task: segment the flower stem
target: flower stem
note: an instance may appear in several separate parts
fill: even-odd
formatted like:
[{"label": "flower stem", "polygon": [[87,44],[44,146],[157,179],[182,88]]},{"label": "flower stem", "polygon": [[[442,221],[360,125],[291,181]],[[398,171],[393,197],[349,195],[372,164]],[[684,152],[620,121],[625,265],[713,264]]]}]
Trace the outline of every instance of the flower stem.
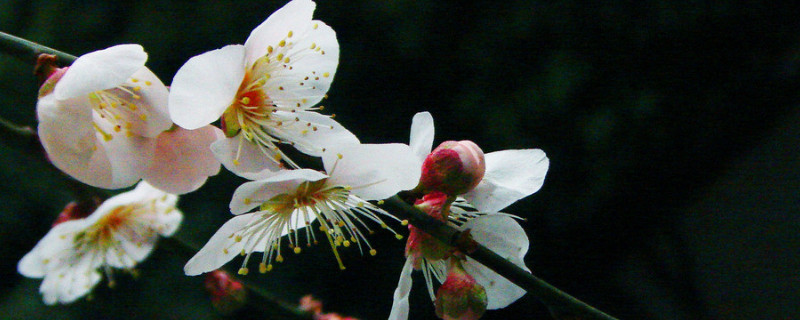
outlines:
[{"label": "flower stem", "polygon": [[461,232],[427,215],[423,212],[408,204],[396,195],[384,201],[384,205],[393,208],[391,212],[400,218],[408,219],[411,224],[449,245],[460,248],[464,252],[475,249],[467,255],[524,289],[529,293],[535,296],[552,309],[589,319],[615,320],[617,319],[562,291],[546,282],[536,277],[478,243],[477,247],[467,248],[462,248],[458,240]]},{"label": "flower stem", "polygon": [[66,64],[70,64],[75,61],[77,57],[39,44],[34,42],[11,35],[0,31],[0,50],[9,54],[27,63],[35,63],[39,55],[43,53],[51,54],[56,56],[59,62]]}]

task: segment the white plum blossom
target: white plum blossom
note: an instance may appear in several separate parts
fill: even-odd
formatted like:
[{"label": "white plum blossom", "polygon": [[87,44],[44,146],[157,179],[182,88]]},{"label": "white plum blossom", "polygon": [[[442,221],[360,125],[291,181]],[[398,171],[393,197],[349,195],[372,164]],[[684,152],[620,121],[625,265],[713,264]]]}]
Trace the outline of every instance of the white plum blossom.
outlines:
[{"label": "white plum blossom", "polygon": [[[473,240],[530,273],[529,269],[524,262],[524,258],[529,246],[529,240],[524,230],[514,219],[506,215],[496,214],[486,214],[471,220],[458,227],[459,231],[469,230]],[[471,258],[467,257],[463,264],[464,270],[473,277],[477,283],[485,288],[488,302],[487,310],[504,308],[524,295],[526,291],[505,278]],[[391,320],[403,320],[408,318],[409,306],[409,296],[412,284],[411,274],[414,269],[414,260],[409,255],[402,270],[398,284],[394,294],[393,305],[389,318]],[[427,288],[432,300],[436,297],[432,282],[434,278],[440,283],[444,283],[447,273],[447,264],[445,260],[429,261],[423,258],[421,269],[425,276]]]},{"label": "white plum blossom", "polygon": [[[525,270],[531,272],[524,263],[524,256],[527,252],[529,245],[528,237],[520,225],[510,215],[498,212],[509,205],[539,190],[543,184],[549,163],[544,151],[537,149],[493,151],[484,155],[486,168],[483,178],[475,188],[465,194],[450,207],[447,223],[461,231],[469,230],[473,240],[500,255]],[[389,320],[407,319],[409,307],[408,298],[411,287],[411,274],[417,264],[423,272],[431,299],[435,300],[433,285],[433,279],[443,283],[447,274],[447,264],[445,259],[430,261],[422,257],[421,261],[416,261],[409,255],[402,270],[398,286],[394,294],[394,301]],[[524,295],[525,290],[512,283],[492,270],[468,257],[463,265],[466,272],[475,278],[476,282],[485,288],[488,302],[487,310],[504,308]],[[427,112],[420,112],[413,117],[410,138],[410,146],[417,156],[420,166],[431,151],[434,137],[433,117]]]},{"label": "white plum blossom", "polygon": [[[468,203],[481,212],[498,212],[513,203],[536,192],[542,187],[549,165],[549,160],[541,149],[515,149],[492,152],[484,154],[486,168],[483,178],[475,188],[462,196]],[[413,117],[410,138],[410,145],[419,158],[421,163],[432,150],[434,131],[433,120],[430,112],[419,112]]]},{"label": "white plum blossom", "polygon": [[170,115],[176,124],[187,129],[195,129],[221,119],[221,125],[226,137],[215,142],[211,147],[217,157],[227,169],[239,175],[252,174],[263,170],[278,171],[284,161],[293,167],[298,167],[278,148],[278,144],[289,144],[304,153],[314,156],[322,156],[331,144],[358,143],[358,139],[330,117],[316,113],[324,107],[315,107],[326,95],[338,66],[339,48],[335,32],[325,23],[312,19],[315,3],[310,0],[294,0],[275,12],[251,32],[244,45],[230,45],[191,58],[178,71],[173,80],[169,100]]},{"label": "white plum blossom", "polygon": [[[37,109],[39,138],[51,162],[61,170],[82,182],[97,187],[112,189],[127,187],[144,178],[165,191],[179,194],[195,190],[210,176],[218,172],[220,166],[206,146],[186,157],[177,152],[168,150],[188,147],[175,139],[167,109],[168,89],[144,64],[148,57],[140,45],[128,44],[115,46],[81,56],[68,68],[58,70],[45,83],[40,91]],[[218,129],[210,127],[181,133],[189,141],[214,141],[221,133]],[[176,163],[191,164],[192,171],[180,166],[165,171],[164,166]],[[156,174],[171,170],[171,175]]]},{"label": "white plum blossom", "polygon": [[306,246],[317,242],[317,234],[309,227],[313,221],[319,221],[319,229],[332,248],[340,267],[344,268],[337,250],[341,246],[348,247],[355,244],[362,252],[366,250],[372,255],[377,254],[365,237],[365,232],[371,232],[364,220],[370,220],[384,228],[388,228],[379,215],[393,217],[383,210],[367,201],[385,199],[400,191],[414,188],[420,177],[420,170],[416,158],[406,144],[354,144],[333,147],[322,156],[325,173],[307,169],[285,170],[274,172],[265,171],[249,177],[255,180],[237,187],[230,205],[231,212],[237,216],[227,222],[213,235],[208,242],[186,265],[184,269],[187,275],[196,275],[215,270],[240,254],[245,255],[239,274],[248,274],[247,264],[253,252],[264,252],[258,269],[262,273],[272,270],[272,261],[283,262],[281,242],[285,238],[289,242],[289,246],[296,254],[301,252],[301,238],[305,238]]},{"label": "white plum blossom", "polygon": [[85,218],[70,220],[56,224],[18,264],[18,270],[22,275],[32,278],[44,278],[40,288],[45,303],[49,305],[57,303],[69,303],[89,293],[101,279],[101,270],[107,275],[110,286],[113,282],[111,275],[112,268],[130,269],[143,260],[151,253],[159,236],[170,236],[176,231],[182,219],[182,213],[176,209],[177,196],[165,193],[141,181],[135,189],[112,197],[101,204],[92,214]]}]

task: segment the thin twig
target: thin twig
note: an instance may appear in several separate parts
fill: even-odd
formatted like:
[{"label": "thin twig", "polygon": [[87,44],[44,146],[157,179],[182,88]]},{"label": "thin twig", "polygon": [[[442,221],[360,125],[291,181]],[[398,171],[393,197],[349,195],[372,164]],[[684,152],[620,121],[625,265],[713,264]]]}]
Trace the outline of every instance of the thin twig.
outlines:
[{"label": "thin twig", "polygon": [[35,63],[39,55],[43,53],[51,54],[56,56],[59,62],[68,65],[75,61],[77,57],[42,45],[31,41],[8,34],[4,32],[0,31],[0,51],[7,53],[27,63]]},{"label": "thin twig", "polygon": [[[529,293],[535,296],[549,307],[576,315],[580,315],[589,319],[616,320],[616,319],[564,292],[524,270],[483,246],[479,244],[474,248],[460,248],[465,252],[475,249],[467,255],[524,289]],[[405,202],[396,195],[384,201],[384,206],[393,207],[392,213],[402,219],[408,219],[411,224],[450,246],[462,247],[457,240],[460,235],[459,231],[431,217]]]}]

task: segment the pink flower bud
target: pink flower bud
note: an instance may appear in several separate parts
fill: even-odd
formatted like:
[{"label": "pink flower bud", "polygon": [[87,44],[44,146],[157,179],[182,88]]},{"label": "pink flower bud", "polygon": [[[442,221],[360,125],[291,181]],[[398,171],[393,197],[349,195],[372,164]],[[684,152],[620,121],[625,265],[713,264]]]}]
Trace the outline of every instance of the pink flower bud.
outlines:
[{"label": "pink flower bud", "polygon": [[418,191],[425,193],[433,191],[439,191],[451,196],[463,194],[473,189],[483,178],[485,171],[484,155],[481,149],[473,142],[466,140],[460,141],[447,141],[442,143],[427,156],[422,166],[422,174]]},{"label": "pink flower bud", "polygon": [[229,315],[241,308],[247,302],[247,290],[243,287],[242,283],[236,280],[223,270],[216,270],[206,274],[204,283],[206,289],[210,295],[212,306],[219,312],[224,315]]},{"label": "pink flower bud", "polygon": [[441,285],[437,291],[435,303],[435,310],[438,317],[447,320],[474,320],[478,319],[485,313],[488,302],[486,292],[483,286],[477,283],[475,279],[464,270],[458,257],[454,257],[450,260],[448,273],[445,282]]},{"label": "pink flower bud", "polygon": [[[415,269],[420,267],[421,258],[425,258],[429,261],[433,261],[443,259],[449,255],[453,248],[445,244],[426,233],[409,224],[409,236],[406,245],[406,255],[412,257]],[[429,215],[443,222],[447,222],[448,196],[441,192],[434,192],[426,195],[415,203],[415,206]]]},{"label": "pink flower bud", "polygon": [[64,209],[59,214],[55,220],[52,225],[53,227],[61,223],[68,221],[86,218],[94,212],[96,208],[100,205],[102,201],[97,198],[88,201],[82,202],[77,202],[73,201],[66,205]]}]

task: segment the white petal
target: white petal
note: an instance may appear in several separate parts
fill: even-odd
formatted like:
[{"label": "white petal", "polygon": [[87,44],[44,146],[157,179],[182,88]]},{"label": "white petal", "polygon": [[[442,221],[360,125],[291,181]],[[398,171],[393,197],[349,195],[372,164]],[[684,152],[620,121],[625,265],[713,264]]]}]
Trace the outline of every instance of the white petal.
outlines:
[{"label": "white petal", "polygon": [[245,213],[256,207],[277,195],[284,193],[293,193],[301,183],[309,181],[317,181],[328,177],[328,176],[315,170],[305,169],[299,169],[295,170],[283,170],[276,173],[268,178],[256,181],[247,182],[238,187],[235,191],[230,204],[230,209],[233,214],[240,214]]},{"label": "white petal", "polygon": [[70,66],[68,70],[56,85],[54,91],[56,99],[63,100],[84,95],[96,91],[113,88],[124,82],[136,72],[143,67],[147,59],[147,55],[140,45],[132,44],[114,46],[106,49],[89,53],[80,57]]},{"label": "white petal", "polygon": [[412,258],[408,256],[401,272],[398,286],[394,292],[392,309],[388,319],[391,320],[404,320],[408,319],[409,309],[410,309],[409,302],[409,296],[412,285],[412,280],[411,275],[413,268]]},{"label": "white petal", "polygon": [[276,136],[284,140],[294,142],[294,147],[301,152],[314,156],[321,156],[330,148],[339,144],[355,144],[359,143],[358,138],[337,122],[331,118],[314,112],[300,112],[296,113],[283,113],[278,116],[288,116],[289,120],[284,122],[282,126],[269,129]]},{"label": "white petal", "polygon": [[93,288],[101,279],[99,272],[92,268],[87,268],[83,265],[81,266],[67,267],[56,270],[46,276],[43,281],[40,287],[40,291],[43,295],[44,302],[49,305],[57,303],[70,303],[89,293]]},{"label": "white petal", "polygon": [[257,145],[244,139],[241,133],[231,138],[223,138],[218,140],[211,145],[211,149],[215,156],[222,164],[228,170],[236,174],[247,178],[247,175],[261,172],[265,170],[274,172],[282,169],[277,163],[270,158],[275,153],[271,150],[266,150],[271,154],[265,154],[259,149]]},{"label": "white petal", "polygon": [[240,45],[230,45],[219,49],[207,52],[189,59],[177,72],[172,82],[169,98],[169,113],[175,124],[190,130],[202,127],[218,119],[233,101],[245,74],[244,58],[246,49]]},{"label": "white petal", "polygon": [[164,191],[174,194],[182,194],[194,191],[203,185],[209,176],[216,175],[220,169],[220,163],[215,157],[210,147],[216,140],[224,138],[222,131],[215,127],[209,125],[195,130],[187,130],[180,128],[170,131],[163,132],[157,139],[153,162],[144,177],[150,184]]},{"label": "white petal", "polygon": [[[328,91],[335,75],[339,61],[339,45],[334,31],[321,21],[312,21],[316,28],[309,28],[305,34],[295,35],[290,41],[285,50],[277,51],[270,56],[274,57],[276,53],[285,55],[289,60],[284,59],[284,63],[287,67],[271,67],[267,70],[272,76],[265,86],[265,91],[275,104],[280,107],[305,109],[313,106],[320,102]],[[275,42],[272,46],[278,46]]]},{"label": "white petal", "polygon": [[233,234],[243,229],[252,220],[258,218],[256,214],[247,214],[234,217],[228,221],[213,235],[202,249],[188,261],[184,268],[185,274],[190,276],[197,275],[217,269],[238,255],[241,251],[246,241],[241,241],[237,242]]},{"label": "white petal", "polygon": [[18,264],[18,272],[24,276],[32,278],[40,278],[44,277],[48,270],[59,264],[58,257],[63,254],[69,254],[74,250],[72,246],[72,238],[68,236],[74,232],[84,229],[87,225],[86,221],[78,220],[71,220],[54,226],[36,245],[31,251],[22,258]]},{"label": "white petal", "polygon": [[[515,220],[507,216],[499,215],[487,215],[472,220],[464,224],[460,230],[471,229],[470,233],[475,241],[485,246],[499,255],[525,270],[531,272],[524,262],[524,257],[529,247],[529,240],[524,230]],[[486,290],[488,301],[487,309],[497,309],[505,307],[512,303],[524,295],[526,291],[488,268],[468,257],[464,267],[466,271],[476,279]]]},{"label": "white petal", "polygon": [[421,173],[419,161],[408,145],[402,144],[359,144],[355,145],[340,145],[330,150],[323,155],[324,166],[330,177],[328,183],[332,185],[352,186],[352,193],[366,200],[376,200],[388,198],[400,191],[414,188],[418,183]]},{"label": "white petal", "polygon": [[156,143],[155,139],[137,136],[128,137],[120,134],[115,136],[110,140],[100,139],[99,141],[105,151],[111,166],[112,182],[109,188],[113,189],[127,187],[132,185],[137,182],[144,176],[152,161]]},{"label": "white petal", "polygon": [[155,137],[172,126],[172,122],[168,112],[168,100],[169,92],[166,87],[156,75],[145,66],[137,71],[122,85],[134,91],[140,98],[135,100],[140,108],[145,109],[138,112],[147,114],[146,129],[139,131],[133,131],[140,135],[148,137]]},{"label": "white petal", "polygon": [[92,126],[92,111],[86,96],[64,101],[56,101],[53,95],[47,95],[39,100],[37,104],[37,116],[39,120],[38,133],[41,142],[48,155],[49,160],[58,168],[78,180],[90,185],[103,188],[110,188],[113,184],[111,164],[106,154],[104,147],[97,142],[97,134]]},{"label": "white petal", "polygon": [[475,189],[462,196],[479,210],[485,212],[497,212],[520,199],[536,192],[542,187],[549,165],[549,160],[543,151],[538,149],[526,149],[522,150],[506,150],[485,154],[486,171],[483,179]]},{"label": "white petal", "polygon": [[252,65],[255,60],[267,54],[267,47],[271,45],[276,46],[279,42],[287,37],[290,30],[295,34],[301,34],[311,27],[310,21],[311,21],[316,4],[310,0],[295,0],[290,2],[270,15],[266,20],[253,30],[245,43],[247,50],[247,66]]},{"label": "white petal", "polygon": [[419,112],[413,116],[410,135],[410,146],[414,153],[423,161],[431,153],[434,137],[434,124],[432,116],[429,112]]}]

